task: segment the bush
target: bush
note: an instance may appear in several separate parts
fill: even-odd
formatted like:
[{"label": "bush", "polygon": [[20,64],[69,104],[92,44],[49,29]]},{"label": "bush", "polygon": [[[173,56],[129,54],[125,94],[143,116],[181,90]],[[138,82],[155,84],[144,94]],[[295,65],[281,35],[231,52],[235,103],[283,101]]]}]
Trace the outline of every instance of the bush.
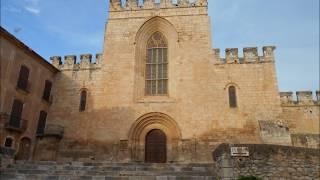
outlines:
[{"label": "bush", "polygon": [[260,178],[253,176],[242,176],[237,179],[239,180],[262,180]]}]

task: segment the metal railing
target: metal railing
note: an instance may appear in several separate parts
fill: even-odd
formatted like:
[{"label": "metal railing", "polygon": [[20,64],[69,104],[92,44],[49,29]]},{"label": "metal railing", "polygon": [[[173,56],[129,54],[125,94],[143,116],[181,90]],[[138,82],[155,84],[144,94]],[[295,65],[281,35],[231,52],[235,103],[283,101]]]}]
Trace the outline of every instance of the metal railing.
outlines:
[{"label": "metal railing", "polygon": [[26,82],[18,82],[16,86],[17,91],[18,90],[21,90],[26,93],[30,93],[31,85],[32,84],[28,81]]},{"label": "metal railing", "polygon": [[46,102],[50,105],[53,103],[53,96],[51,95],[48,97],[43,96],[42,99],[42,100]]},{"label": "metal railing", "polygon": [[56,136],[54,137],[62,138],[64,133],[64,127],[60,126],[61,125],[47,124],[45,128],[41,130],[38,130],[37,135],[38,136]]},{"label": "metal railing", "polygon": [[17,116],[12,115],[5,113],[0,113],[0,124],[2,124],[3,125],[5,129],[17,131],[22,132],[26,130],[27,128],[28,121]]}]

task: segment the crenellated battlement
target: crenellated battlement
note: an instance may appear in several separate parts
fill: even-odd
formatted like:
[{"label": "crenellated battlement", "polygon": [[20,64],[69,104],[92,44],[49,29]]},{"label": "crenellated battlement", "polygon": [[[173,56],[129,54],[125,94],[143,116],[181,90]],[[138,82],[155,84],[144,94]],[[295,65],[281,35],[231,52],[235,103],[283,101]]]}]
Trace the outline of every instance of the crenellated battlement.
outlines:
[{"label": "crenellated battlement", "polygon": [[320,91],[316,91],[316,98],[314,101],[313,96],[313,92],[311,91],[300,91],[296,92],[296,101],[293,95],[293,92],[280,92],[280,97],[282,106],[283,105],[320,105]]},{"label": "crenellated battlement", "polygon": [[52,60],[52,65],[61,70],[84,70],[100,68],[102,63],[102,54],[96,54],[94,63],[91,61],[93,60],[92,57],[94,57],[90,54],[84,54],[80,55],[80,61],[81,62],[77,63],[77,56],[75,55],[70,55],[64,56],[64,60],[62,63],[62,57],[60,56],[56,56],[50,57],[51,62]]},{"label": "crenellated battlement", "polygon": [[207,7],[208,3],[207,0],[127,0],[123,1],[119,0],[110,0],[109,9],[111,11],[115,11],[136,10],[150,9],[163,8],[168,8],[187,7]]},{"label": "crenellated battlement", "polygon": [[225,51],[225,58],[221,58],[220,53],[220,49],[213,49],[213,53],[217,64],[238,64],[251,63],[270,62],[274,62],[275,60],[274,56],[274,52],[276,48],[275,46],[265,46],[261,49],[263,50],[263,55],[259,56],[257,47],[249,47],[243,48],[243,57],[239,57],[239,55],[238,48],[227,48]]}]

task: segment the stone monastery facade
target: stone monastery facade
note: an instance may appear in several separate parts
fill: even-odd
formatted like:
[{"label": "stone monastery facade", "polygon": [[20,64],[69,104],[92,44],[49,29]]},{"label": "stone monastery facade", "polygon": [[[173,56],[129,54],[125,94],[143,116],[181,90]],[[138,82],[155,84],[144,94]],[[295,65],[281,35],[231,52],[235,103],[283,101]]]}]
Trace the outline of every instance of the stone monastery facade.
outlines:
[{"label": "stone monastery facade", "polygon": [[[77,63],[77,55],[65,56],[63,62],[60,56],[51,57],[53,67],[51,79],[52,89],[48,98],[47,116],[41,125],[38,121],[38,116],[35,116],[33,125],[29,124],[32,130],[20,133],[14,136],[16,143],[13,148],[19,153],[20,141],[23,137],[29,137],[28,159],[65,161],[74,160],[86,161],[139,162],[212,162],[211,152],[221,143],[272,144],[319,148],[319,119],[320,93],[316,92],[317,100],[312,100],[312,91],[297,92],[297,102],[291,92],[279,93],[275,65],[275,46],[263,46],[263,54],[259,55],[256,46],[242,49],[244,57],[239,57],[237,47],[224,50],[212,49],[210,23],[207,0],[198,0],[192,3],[182,0],[175,4],[168,0],[161,0],[158,4],[151,0],[145,0],[143,4],[137,4],[135,0],[128,0],[124,5],[118,0],[110,0],[108,22],[106,28],[103,54],[96,55],[94,63],[92,55],[88,54],[80,55],[80,63]],[[1,112],[12,114],[13,99],[2,103]],[[4,144],[8,135],[14,133],[4,127],[2,131],[1,143]],[[2,86],[1,100],[8,90]]]}]

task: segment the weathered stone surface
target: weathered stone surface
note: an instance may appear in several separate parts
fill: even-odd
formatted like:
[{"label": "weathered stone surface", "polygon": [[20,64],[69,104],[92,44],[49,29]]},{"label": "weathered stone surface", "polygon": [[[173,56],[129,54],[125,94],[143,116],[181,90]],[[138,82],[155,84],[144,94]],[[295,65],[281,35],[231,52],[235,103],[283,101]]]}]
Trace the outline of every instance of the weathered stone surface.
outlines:
[{"label": "weathered stone surface", "polygon": [[[228,178],[236,178],[240,176],[248,176],[253,175],[265,179],[318,179],[320,174],[319,172],[320,166],[319,157],[320,159],[320,153],[318,150],[314,149],[301,148],[289,146],[268,145],[262,144],[221,144],[212,154],[215,161],[216,160],[219,179]],[[249,147],[250,157],[232,157],[230,153],[230,147]],[[314,159],[314,162],[309,160]]]}]

